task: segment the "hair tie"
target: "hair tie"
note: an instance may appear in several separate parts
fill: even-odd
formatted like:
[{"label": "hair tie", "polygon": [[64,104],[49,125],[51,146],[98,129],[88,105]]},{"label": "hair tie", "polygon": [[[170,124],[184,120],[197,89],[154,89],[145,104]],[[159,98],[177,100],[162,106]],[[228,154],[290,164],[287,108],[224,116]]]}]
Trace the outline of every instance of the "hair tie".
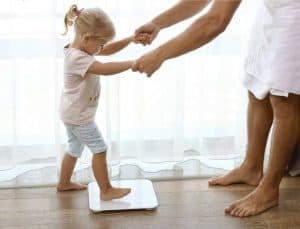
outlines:
[{"label": "hair tie", "polygon": [[75,11],[76,16],[78,17],[84,9],[83,7],[82,9],[78,10]]}]

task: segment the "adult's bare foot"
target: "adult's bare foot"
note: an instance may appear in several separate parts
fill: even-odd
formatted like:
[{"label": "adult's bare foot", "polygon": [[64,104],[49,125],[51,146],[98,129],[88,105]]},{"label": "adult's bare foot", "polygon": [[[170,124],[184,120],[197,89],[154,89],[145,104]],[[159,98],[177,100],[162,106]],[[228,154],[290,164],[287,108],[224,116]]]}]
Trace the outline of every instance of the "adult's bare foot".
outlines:
[{"label": "adult's bare foot", "polygon": [[108,201],[113,199],[117,199],[121,198],[125,196],[131,192],[131,189],[129,188],[116,188],[112,187],[108,189],[104,192],[101,192],[100,197],[100,199],[104,201]]},{"label": "adult's bare foot", "polygon": [[73,182],[69,182],[71,183],[63,184],[58,184],[56,188],[57,188],[57,191],[78,191],[87,189],[87,186],[85,185]]},{"label": "adult's bare foot", "polygon": [[236,217],[244,217],[253,216],[261,213],[269,209],[278,205],[279,193],[279,189],[269,188],[262,188],[259,186],[249,194],[243,198],[235,202],[225,209],[225,213],[229,214]]},{"label": "adult's bare foot", "polygon": [[209,185],[214,186],[218,185],[223,186],[240,183],[247,184],[254,186],[257,186],[262,178],[263,174],[263,173],[262,169],[253,168],[242,165],[241,166],[229,172],[228,174],[217,177],[214,178],[208,181]]}]

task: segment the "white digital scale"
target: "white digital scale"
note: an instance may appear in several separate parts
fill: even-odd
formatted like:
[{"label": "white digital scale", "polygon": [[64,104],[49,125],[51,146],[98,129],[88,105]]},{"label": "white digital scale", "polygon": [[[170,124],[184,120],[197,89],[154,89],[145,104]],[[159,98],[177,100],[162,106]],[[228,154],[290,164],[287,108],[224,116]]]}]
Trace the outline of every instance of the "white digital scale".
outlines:
[{"label": "white digital scale", "polygon": [[88,184],[89,202],[89,207],[91,211],[95,213],[99,212],[110,211],[136,210],[141,209],[148,210],[152,210],[156,208],[158,204],[155,192],[151,181],[144,179],[139,179],[135,180],[125,180],[111,181],[112,186],[122,188],[131,188],[131,192],[126,196],[119,199],[115,199],[110,201],[100,201],[100,195],[99,188],[96,182],[92,182]]}]

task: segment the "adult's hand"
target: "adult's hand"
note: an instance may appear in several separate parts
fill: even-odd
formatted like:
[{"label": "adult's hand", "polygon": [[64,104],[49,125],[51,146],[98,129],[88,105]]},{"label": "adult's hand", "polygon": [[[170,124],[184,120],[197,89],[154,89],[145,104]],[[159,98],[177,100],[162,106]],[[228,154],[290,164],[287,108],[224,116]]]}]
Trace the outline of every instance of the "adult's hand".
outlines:
[{"label": "adult's hand", "polygon": [[[144,45],[149,44],[153,43],[152,42],[157,36],[160,30],[160,27],[154,23],[152,22],[150,22],[143,25],[137,29],[136,28],[135,34],[136,40],[137,40]],[[138,38],[144,34],[145,34],[149,35],[144,38],[146,39],[140,39]]]},{"label": "adult's hand", "polygon": [[135,62],[132,67],[132,71],[137,72],[135,71],[139,71],[141,73],[146,73],[148,77],[151,77],[154,72],[159,69],[165,60],[159,53],[160,52],[156,49],[142,56],[138,59]]}]

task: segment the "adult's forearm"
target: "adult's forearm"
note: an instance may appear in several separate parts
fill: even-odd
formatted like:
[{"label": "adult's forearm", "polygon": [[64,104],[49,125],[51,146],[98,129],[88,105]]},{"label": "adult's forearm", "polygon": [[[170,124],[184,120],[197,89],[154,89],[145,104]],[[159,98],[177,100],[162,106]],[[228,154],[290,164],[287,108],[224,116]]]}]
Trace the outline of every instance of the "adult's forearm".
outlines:
[{"label": "adult's forearm", "polygon": [[156,17],[151,22],[158,26],[162,29],[170,26],[187,19],[193,16],[199,12],[208,5],[208,3],[212,0],[182,0],[179,2],[171,8]]},{"label": "adult's forearm", "polygon": [[185,31],[174,38],[170,40],[166,43],[157,48],[159,54],[165,60],[177,57],[199,48],[204,45],[208,43],[216,37],[223,31],[223,27],[214,23],[214,20],[207,18],[202,18],[199,24],[194,24],[189,28]]},{"label": "adult's forearm", "polygon": [[164,60],[176,57],[184,54],[199,48],[208,43],[215,38],[226,29],[240,3],[239,0],[224,1],[220,0],[216,0],[211,10],[211,11],[197,19],[196,21],[183,32],[176,37],[168,41],[168,42],[157,48],[157,52],[160,57]]}]

